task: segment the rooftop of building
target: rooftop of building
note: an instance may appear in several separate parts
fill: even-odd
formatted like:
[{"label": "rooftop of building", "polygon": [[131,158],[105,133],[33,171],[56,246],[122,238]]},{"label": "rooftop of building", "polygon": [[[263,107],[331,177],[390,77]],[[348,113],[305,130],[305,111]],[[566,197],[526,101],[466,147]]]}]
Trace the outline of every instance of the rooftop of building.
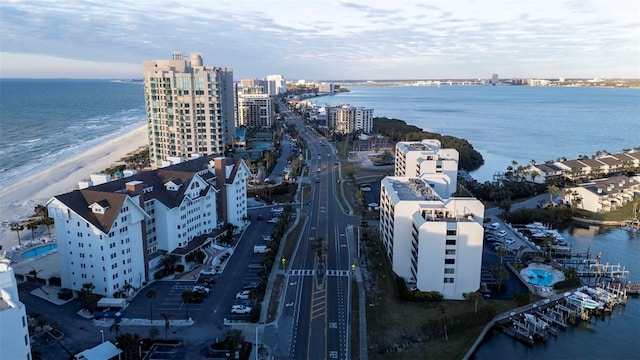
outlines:
[{"label": "rooftop of building", "polygon": [[630,177],[623,175],[613,177],[594,180],[588,183],[578,185],[588,190],[601,196],[625,192],[625,191],[640,186],[640,179],[637,177]]},{"label": "rooftop of building", "polygon": [[441,199],[435,191],[423,180],[419,178],[386,177],[385,180],[391,185],[393,193],[402,201],[441,201]]},{"label": "rooftop of building", "polygon": [[422,151],[437,152],[441,149],[441,145],[440,141],[433,139],[425,139],[421,141],[409,142],[399,142],[395,145],[405,152],[412,151]]}]

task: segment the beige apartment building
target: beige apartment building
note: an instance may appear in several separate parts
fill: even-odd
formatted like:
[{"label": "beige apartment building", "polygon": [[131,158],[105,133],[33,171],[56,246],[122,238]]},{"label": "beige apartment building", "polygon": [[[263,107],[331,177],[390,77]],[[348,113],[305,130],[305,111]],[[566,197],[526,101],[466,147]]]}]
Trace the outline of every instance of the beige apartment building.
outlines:
[{"label": "beige apartment building", "polygon": [[143,62],[144,87],[147,116],[150,158],[152,168],[168,166],[188,159],[207,155],[224,154],[225,146],[232,144],[235,131],[235,117],[233,77],[233,68],[226,67],[204,66],[201,53],[192,53],[189,60],[180,52],[174,52],[171,60],[155,60]]}]

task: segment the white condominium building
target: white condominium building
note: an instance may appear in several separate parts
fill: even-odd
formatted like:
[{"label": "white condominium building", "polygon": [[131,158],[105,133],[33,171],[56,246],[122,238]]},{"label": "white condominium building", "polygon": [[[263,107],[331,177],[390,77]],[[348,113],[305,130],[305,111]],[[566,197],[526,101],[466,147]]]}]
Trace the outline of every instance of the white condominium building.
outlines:
[{"label": "white condominium building", "polygon": [[86,283],[91,283],[95,286],[94,293],[111,297],[115,292],[122,291],[126,284],[139,288],[144,281],[148,281],[159,268],[160,259],[166,254],[176,255],[181,263],[186,264],[185,257],[190,253],[210,244],[221,233],[220,226],[225,221],[241,228],[245,226],[246,210],[246,181],[249,171],[243,160],[209,156],[199,158],[152,171],[142,172],[126,178],[56,196],[47,203],[49,214],[54,219],[61,265],[60,269],[62,286],[77,291]]},{"label": "white condominium building", "polygon": [[208,66],[202,64],[202,55],[198,53],[191,54],[190,60],[185,59],[181,52],[174,52],[172,60],[155,60],[143,62],[144,87],[147,116],[150,158],[151,164],[154,168],[172,165],[171,159],[180,158],[188,159],[194,156],[224,154],[225,144],[231,145],[235,134],[235,113],[233,87],[233,68]]},{"label": "white condominium building", "polygon": [[286,84],[285,80],[283,76],[279,74],[274,74],[272,75],[268,75],[263,79],[266,83],[266,93],[271,96],[276,96],[281,94],[286,93]]},{"label": "white condominium building", "polygon": [[399,142],[396,144],[395,159],[395,176],[402,177],[417,177],[423,174],[446,174],[451,180],[451,185],[443,197],[448,197],[455,193],[457,186],[457,180],[459,153],[454,149],[442,149],[440,141],[433,139],[426,139],[418,142]]},{"label": "white condominium building", "polygon": [[30,341],[25,306],[19,299],[17,284],[13,270],[7,263],[0,262],[0,359],[20,359],[31,360],[31,354]]},{"label": "white condominium building", "polygon": [[242,127],[263,129],[267,129],[271,128],[273,116],[273,100],[268,94],[256,93],[251,93],[255,88],[247,88],[239,86],[237,88],[237,107],[238,111],[237,122],[238,120],[237,126]]},{"label": "white condominium building", "polygon": [[381,184],[380,215],[380,232],[387,256],[394,272],[416,286],[420,291],[436,291],[441,293],[445,299],[463,299],[463,293],[478,291],[480,284],[481,264],[482,258],[484,205],[474,198],[441,198],[436,189],[444,189],[450,180],[446,174],[424,175],[418,177],[385,177]]},{"label": "white condominium building", "polygon": [[357,107],[344,104],[339,106],[330,106],[326,108],[327,118],[327,125],[336,133],[343,134],[347,134],[359,131],[363,133],[371,133],[373,125],[373,109],[366,109],[361,107]]}]

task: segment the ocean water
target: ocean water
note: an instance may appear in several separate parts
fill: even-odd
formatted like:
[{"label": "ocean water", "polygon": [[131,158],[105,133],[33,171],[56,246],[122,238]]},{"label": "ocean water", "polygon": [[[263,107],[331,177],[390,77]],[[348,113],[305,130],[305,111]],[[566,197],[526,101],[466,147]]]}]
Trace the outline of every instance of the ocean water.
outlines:
[{"label": "ocean water", "polygon": [[618,152],[626,148],[640,147],[640,89],[618,88],[501,86],[398,86],[385,87],[363,86],[347,86],[351,92],[313,99],[319,104],[345,103],[374,109],[374,115],[400,119],[425,130],[466,139],[484,156],[485,165],[472,174],[480,181],[491,180],[495,171],[504,171],[514,159],[520,164],[527,164],[532,160],[543,162],[564,156],[569,159],[585,154],[590,156],[599,151]]},{"label": "ocean water", "polygon": [[105,80],[64,80],[0,79],[0,187],[13,182],[19,178],[36,172],[48,166],[65,160],[84,151],[94,145],[99,144],[129,131],[145,123],[144,93],[142,83],[122,83]]}]

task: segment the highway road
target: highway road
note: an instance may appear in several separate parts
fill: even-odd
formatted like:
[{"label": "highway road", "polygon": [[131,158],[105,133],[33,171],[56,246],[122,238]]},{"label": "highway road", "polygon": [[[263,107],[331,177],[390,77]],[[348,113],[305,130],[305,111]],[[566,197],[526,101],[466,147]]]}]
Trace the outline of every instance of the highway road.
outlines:
[{"label": "highway road", "polygon": [[349,359],[350,308],[351,276],[351,264],[355,257],[350,248],[348,239],[352,236],[351,227],[360,221],[357,217],[345,215],[335,198],[339,179],[338,169],[334,165],[338,160],[332,147],[328,142],[310,130],[306,130],[302,122],[288,112],[286,116],[290,123],[294,123],[308,144],[312,157],[308,162],[309,174],[303,181],[312,185],[310,205],[301,205],[308,216],[300,241],[289,264],[282,301],[284,305],[277,327],[282,330],[290,329],[290,337],[288,349],[279,349],[276,358],[306,359]]}]

